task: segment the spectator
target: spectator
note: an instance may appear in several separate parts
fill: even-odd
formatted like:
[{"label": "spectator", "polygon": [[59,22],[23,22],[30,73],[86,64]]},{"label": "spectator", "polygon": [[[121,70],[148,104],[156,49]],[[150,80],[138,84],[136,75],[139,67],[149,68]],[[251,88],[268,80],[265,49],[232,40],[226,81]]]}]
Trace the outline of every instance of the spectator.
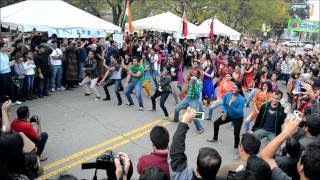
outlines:
[{"label": "spectator", "polygon": [[279,90],[273,93],[273,94],[271,102],[268,102],[262,105],[257,116],[256,121],[252,129],[254,131],[254,135],[259,139],[267,138],[270,141],[281,132],[281,127],[284,122],[284,120],[286,117],[285,109],[281,106],[280,101],[283,95],[283,93]]},{"label": "spectator", "polygon": [[214,149],[209,147],[205,147],[200,149],[198,154],[196,168],[192,170],[188,168],[187,157],[185,153],[185,142],[186,134],[189,128],[188,124],[192,122],[196,114],[196,110],[188,108],[183,117],[181,122],[179,123],[173,138],[173,141],[170,150],[170,159],[171,157],[170,165],[172,172],[171,177],[176,180],[183,179],[187,180],[190,179],[214,179],[218,180],[224,178],[216,177],[216,175],[220,167],[221,163],[221,157],[218,152]]},{"label": "spectator", "polygon": [[271,180],[271,170],[269,165],[262,159],[254,155],[252,155],[248,158],[247,162],[246,169],[247,170],[254,172],[257,179],[262,180]]},{"label": "spectator", "polygon": [[[282,132],[275,138],[261,151],[260,156],[268,163],[272,170],[272,180],[291,180],[291,178],[279,168],[276,162],[273,157],[277,150],[280,146],[287,138],[295,133],[297,129],[301,122],[300,118],[295,119],[288,119],[288,123],[285,126]],[[297,170],[301,179],[311,180],[315,180],[320,179],[320,170],[319,172],[320,166],[320,141],[316,141],[311,143],[302,154],[300,159],[297,165]]]},{"label": "spectator", "polygon": [[27,177],[27,170],[25,166],[25,157],[23,153],[23,140],[21,136],[20,135],[15,133],[16,134],[2,134],[0,137],[0,170],[1,168],[0,175],[0,179],[5,180],[14,179],[25,180],[29,180],[29,177]]},{"label": "spectator", "polygon": [[37,92],[39,97],[45,96],[49,96],[48,90],[50,74],[49,58],[49,54],[44,45],[40,45],[39,48],[39,52],[37,56],[35,58],[35,62],[37,70],[39,75],[37,87],[36,86]]},{"label": "spectator", "polygon": [[23,103],[20,101],[16,101],[14,94],[13,85],[11,75],[11,66],[15,65],[16,62],[14,60],[10,61],[9,60],[9,54],[8,49],[7,49],[3,46],[5,45],[3,41],[0,41],[0,86],[1,84],[0,93],[0,97],[9,96],[13,103],[11,104],[17,104],[19,105]]},{"label": "spectator", "polygon": [[[47,157],[43,156],[41,156],[46,144],[48,138],[48,134],[45,132],[41,132],[41,125],[40,120],[35,117],[34,117],[29,120],[28,120],[30,115],[29,108],[26,106],[22,106],[17,109],[17,115],[18,117],[12,121],[11,127],[14,132],[22,132],[37,145],[37,153],[40,157],[40,160],[43,161],[47,160]],[[32,124],[35,120],[36,125],[36,129],[33,128]]]},{"label": "spectator", "polygon": [[23,64],[25,71],[26,82],[27,98],[29,100],[30,100],[37,98],[33,96],[33,89],[35,74],[35,68],[36,68],[35,64],[33,60],[33,54],[30,50],[29,52],[26,52],[25,56],[24,54],[25,62]]},{"label": "spectator", "polygon": [[52,44],[52,52],[50,55],[50,62],[52,70],[51,79],[51,91],[53,92],[56,90],[64,90],[64,88],[62,86],[62,66],[63,54],[61,50],[57,47],[57,42],[53,41]]},{"label": "spectator", "polygon": [[300,143],[303,149],[304,149],[310,144],[315,141],[316,141],[320,140],[320,122],[319,118],[320,114],[318,113],[315,113],[305,116],[306,122],[305,120],[304,135],[300,140],[299,138],[299,143]]},{"label": "spectator", "polygon": [[14,65],[15,77],[18,82],[17,93],[16,92],[17,98],[18,100],[22,102],[26,100],[23,97],[23,93],[25,77],[26,70],[24,66],[22,54],[21,53],[17,53],[15,58],[16,60],[16,64]]},{"label": "spectator", "polygon": [[219,168],[218,176],[227,178],[229,171],[235,171],[244,170],[247,163],[248,158],[252,155],[257,155],[259,152],[261,143],[253,134],[245,133],[247,134],[243,134],[242,137],[241,142],[239,146],[240,162],[230,163],[222,165],[220,169]]},{"label": "spectator", "polygon": [[152,144],[153,148],[153,152],[149,155],[144,155],[139,158],[139,163],[138,161],[137,169],[139,174],[142,174],[145,169],[156,167],[159,167],[164,174],[168,177],[170,177],[169,168],[168,162],[167,161],[169,149],[168,147],[169,141],[169,134],[166,128],[165,128],[161,126],[154,126],[150,133],[150,137]]}]

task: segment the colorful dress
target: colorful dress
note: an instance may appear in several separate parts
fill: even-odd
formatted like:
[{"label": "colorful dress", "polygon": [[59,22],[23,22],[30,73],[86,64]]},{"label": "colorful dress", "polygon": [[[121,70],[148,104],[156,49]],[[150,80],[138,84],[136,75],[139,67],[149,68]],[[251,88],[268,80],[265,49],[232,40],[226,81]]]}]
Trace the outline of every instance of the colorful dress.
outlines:
[{"label": "colorful dress", "polygon": [[[262,92],[264,91],[258,90],[253,99],[253,103],[254,103],[258,110],[260,110],[261,107],[263,103],[271,101],[272,97],[272,92],[269,92],[265,94]],[[258,113],[255,109],[254,107],[253,109],[252,116],[252,120],[255,121],[257,117]]]},{"label": "colorful dress", "polygon": [[[204,99],[213,100],[215,96],[215,89],[213,83],[213,78],[209,77],[205,75],[204,78],[203,83],[203,87],[202,94]],[[213,71],[213,69],[210,69],[206,71],[207,74],[211,74]]]},{"label": "colorful dress", "polygon": [[[252,88],[253,86],[253,69],[251,72],[247,72],[247,74],[245,71],[244,75],[243,84],[244,88],[249,89],[247,88]],[[251,69],[253,67],[251,66],[249,67],[247,67],[246,70],[247,71]]]}]

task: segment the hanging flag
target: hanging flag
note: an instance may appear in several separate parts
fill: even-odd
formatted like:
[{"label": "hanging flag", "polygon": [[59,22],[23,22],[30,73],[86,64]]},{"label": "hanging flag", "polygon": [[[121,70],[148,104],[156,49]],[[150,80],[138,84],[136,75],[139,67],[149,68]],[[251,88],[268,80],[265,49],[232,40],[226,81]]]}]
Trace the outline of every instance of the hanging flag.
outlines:
[{"label": "hanging flag", "polygon": [[130,4],[130,0],[127,1],[127,2],[125,14],[124,18],[124,22],[126,22],[123,24],[129,23],[128,24],[128,30],[130,33],[134,32],[134,28],[131,21],[131,15]]},{"label": "hanging flag", "polygon": [[214,19],[212,19],[210,26],[210,31],[209,35],[211,40],[213,41],[214,39]]},{"label": "hanging flag", "polygon": [[187,18],[184,10],[183,17],[182,16],[183,20],[183,23],[182,21],[183,26],[182,33],[184,37],[187,37],[188,33],[187,20]]}]

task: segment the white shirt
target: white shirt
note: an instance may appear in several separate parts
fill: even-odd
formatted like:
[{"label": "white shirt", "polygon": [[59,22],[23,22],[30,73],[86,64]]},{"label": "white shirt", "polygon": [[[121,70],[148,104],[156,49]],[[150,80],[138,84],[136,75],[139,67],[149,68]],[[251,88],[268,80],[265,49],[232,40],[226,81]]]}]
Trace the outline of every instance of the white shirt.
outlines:
[{"label": "white shirt", "polygon": [[60,59],[54,60],[52,57],[52,56],[56,56],[63,55],[62,51],[58,48],[54,49],[53,49],[52,53],[50,55],[50,63],[53,65],[62,65],[62,60]]},{"label": "white shirt", "polygon": [[11,72],[9,58],[8,54],[3,52],[0,52],[0,74],[10,73]]},{"label": "white shirt", "polygon": [[36,68],[35,64],[34,63],[34,62],[31,64],[28,63],[28,61],[24,62],[23,64],[25,71],[25,75],[34,75],[35,73],[34,68]]},{"label": "white shirt", "polygon": [[[158,56],[156,53],[153,57],[150,53],[149,56],[151,65],[153,65],[153,69],[152,67],[151,70],[158,70]],[[154,63],[151,63],[152,60]]]}]

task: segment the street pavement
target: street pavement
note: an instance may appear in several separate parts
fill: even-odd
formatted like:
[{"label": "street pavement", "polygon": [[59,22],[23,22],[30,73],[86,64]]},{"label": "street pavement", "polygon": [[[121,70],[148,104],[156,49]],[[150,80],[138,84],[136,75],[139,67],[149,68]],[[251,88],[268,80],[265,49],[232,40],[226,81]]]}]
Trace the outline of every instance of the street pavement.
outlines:
[{"label": "street pavement", "polygon": [[[128,107],[124,105],[118,107],[112,85],[110,89],[112,101],[94,101],[94,95],[84,97],[81,87],[77,88],[72,91],[59,91],[52,93],[52,96],[25,102],[23,105],[29,106],[32,115],[40,115],[42,126],[42,131],[48,132],[49,138],[43,154],[49,159],[41,164],[46,169],[41,179],[53,179],[62,174],[71,174],[75,176],[79,179],[92,179],[95,170],[81,170],[81,163],[86,162],[94,162],[97,156],[108,149],[112,149],[116,152],[124,152],[128,153],[133,163],[134,169],[133,179],[138,179],[139,176],[136,169],[138,158],[143,154],[147,154],[151,152],[152,148],[149,136],[150,129],[155,125],[164,125],[169,131],[171,140],[178,123],[173,123],[160,119],[164,116],[157,99],[157,112],[148,111],[151,107],[151,99],[147,97],[143,91],[143,99],[145,110],[142,112],[138,110],[137,103],[133,93],[133,98],[136,105],[132,107]],[[186,144],[186,151],[189,167],[193,167],[195,164],[199,148],[206,146],[216,148],[222,157],[222,162],[226,163],[234,161],[233,156],[233,130],[230,123],[221,126],[219,136],[219,142],[215,144],[206,142],[206,139],[213,137],[213,121],[200,121],[205,129],[204,133],[200,135],[195,133],[196,130],[194,124],[191,124],[187,135]],[[166,103],[169,113],[173,114],[175,105],[173,96],[171,94]],[[218,108],[213,115],[213,120],[217,119],[221,112],[221,108]],[[101,170],[97,172],[99,179],[106,177],[105,171]],[[12,118],[16,117],[15,113],[18,106],[13,106],[11,113]],[[252,108],[245,108],[245,118],[249,113]],[[99,92],[104,95],[103,88],[98,86]],[[122,91],[121,94],[122,98],[125,104],[126,99]]]}]

